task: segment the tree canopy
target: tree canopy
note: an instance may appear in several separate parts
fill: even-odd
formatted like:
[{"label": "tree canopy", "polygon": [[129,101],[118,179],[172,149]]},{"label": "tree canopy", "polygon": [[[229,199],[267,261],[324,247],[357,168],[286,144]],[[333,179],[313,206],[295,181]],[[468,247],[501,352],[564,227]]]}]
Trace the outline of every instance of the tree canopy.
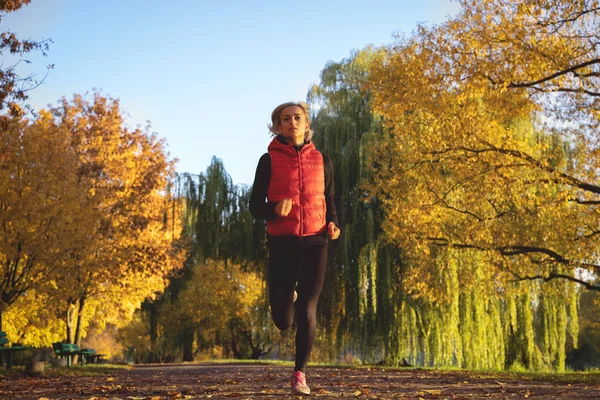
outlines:
[{"label": "tree canopy", "polygon": [[374,68],[371,78],[375,110],[385,121],[387,132],[372,148],[374,179],[368,186],[371,193],[383,201],[386,212],[385,230],[390,239],[400,244],[414,262],[426,262],[433,245],[482,251],[501,271],[516,279],[569,279],[597,291],[581,271],[598,272],[600,211],[599,207],[598,64],[596,44],[598,37],[598,12],[594,2],[529,1],[518,3],[488,0],[461,2],[463,9],[454,19],[433,28],[421,27],[412,37],[400,39],[386,51]]},{"label": "tree canopy", "polygon": [[0,310],[6,309],[30,289],[57,309],[56,316],[66,321],[66,339],[70,342],[80,342],[82,328],[93,315],[84,314],[84,306],[94,305],[96,310],[114,310],[94,317],[98,321],[115,321],[124,315],[130,315],[143,299],[163,289],[170,271],[180,267],[184,253],[178,243],[181,228],[178,220],[169,219],[172,199],[166,189],[173,172],[173,164],[156,136],[140,129],[131,130],[125,126],[118,101],[96,94],[91,102],[78,95],[71,102],[64,98],[59,107],[40,111],[38,118],[32,121],[14,118],[2,136],[5,167],[1,171],[2,243],[0,272],[4,278],[0,287]]}]

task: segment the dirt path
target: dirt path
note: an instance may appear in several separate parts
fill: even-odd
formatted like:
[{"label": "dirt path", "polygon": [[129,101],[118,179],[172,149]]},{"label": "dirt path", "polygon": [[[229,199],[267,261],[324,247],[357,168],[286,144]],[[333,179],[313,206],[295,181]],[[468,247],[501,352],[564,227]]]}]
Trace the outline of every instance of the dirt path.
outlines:
[{"label": "dirt path", "polygon": [[[220,399],[230,398],[253,399],[300,398],[291,395],[289,389],[290,367],[263,365],[227,365],[199,364],[195,365],[166,365],[146,367],[137,367],[131,370],[116,371],[107,375],[87,377],[31,377],[17,376],[0,378],[0,399],[68,399],[121,400]],[[390,370],[311,367],[307,372],[307,380],[313,392],[312,397],[374,399],[600,399],[600,384],[572,383],[556,383],[540,381],[500,380],[474,375],[467,372],[453,372],[422,370]]]}]

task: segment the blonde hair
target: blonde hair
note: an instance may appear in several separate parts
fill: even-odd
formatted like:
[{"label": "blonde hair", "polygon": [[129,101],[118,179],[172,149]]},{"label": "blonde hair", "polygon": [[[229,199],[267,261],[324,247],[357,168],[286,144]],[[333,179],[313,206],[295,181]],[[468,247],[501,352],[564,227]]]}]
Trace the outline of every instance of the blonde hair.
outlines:
[{"label": "blonde hair", "polygon": [[[276,135],[281,135],[281,133],[277,131],[276,127],[281,123],[281,114],[284,109],[291,106],[296,106],[300,107],[303,111],[305,115],[307,121],[310,125],[309,108],[307,102],[288,102],[281,104],[274,109],[271,115],[271,124],[266,124],[271,134]],[[305,133],[305,140],[311,140],[314,132],[309,125],[309,129]]]}]

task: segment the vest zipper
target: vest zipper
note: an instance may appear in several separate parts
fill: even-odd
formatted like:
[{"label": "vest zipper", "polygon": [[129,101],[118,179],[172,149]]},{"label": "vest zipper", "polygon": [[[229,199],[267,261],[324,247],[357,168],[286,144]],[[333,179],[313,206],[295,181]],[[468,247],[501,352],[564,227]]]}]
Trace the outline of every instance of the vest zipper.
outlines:
[{"label": "vest zipper", "polygon": [[302,204],[303,182],[302,170],[301,159],[300,154],[302,150],[301,148],[301,150],[297,152],[298,161],[299,185],[299,202],[300,224],[300,237],[304,236],[303,235],[303,209]]}]

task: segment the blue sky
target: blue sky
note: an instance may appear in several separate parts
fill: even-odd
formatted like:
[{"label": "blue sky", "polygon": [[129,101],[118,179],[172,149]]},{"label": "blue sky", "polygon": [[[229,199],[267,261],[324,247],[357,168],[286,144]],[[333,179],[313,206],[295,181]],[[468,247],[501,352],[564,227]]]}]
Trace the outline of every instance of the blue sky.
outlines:
[{"label": "blue sky", "polygon": [[393,1],[306,1],[302,2],[268,1],[179,1],[175,2],[126,0],[85,1],[67,0],[32,0],[31,4],[4,17],[0,26],[1,30],[9,29],[21,38],[53,40],[47,57],[27,56],[32,62],[20,74],[33,73],[43,77],[46,64],[54,64],[43,85],[30,92],[29,102],[36,110],[55,103],[63,96],[89,92],[94,88],[121,101],[122,108],[130,115],[126,123],[132,127],[151,123],[153,131],[166,140],[171,156],[178,159],[177,171],[199,173],[206,169],[213,155],[221,158],[234,183],[252,184],[257,163],[271,139],[266,128],[272,109],[281,102],[304,100],[311,85],[318,83],[320,72],[329,61],[341,61],[352,52],[371,44],[377,46],[393,44],[393,33],[410,33],[418,22],[438,23],[458,11],[458,4],[449,0]]}]

